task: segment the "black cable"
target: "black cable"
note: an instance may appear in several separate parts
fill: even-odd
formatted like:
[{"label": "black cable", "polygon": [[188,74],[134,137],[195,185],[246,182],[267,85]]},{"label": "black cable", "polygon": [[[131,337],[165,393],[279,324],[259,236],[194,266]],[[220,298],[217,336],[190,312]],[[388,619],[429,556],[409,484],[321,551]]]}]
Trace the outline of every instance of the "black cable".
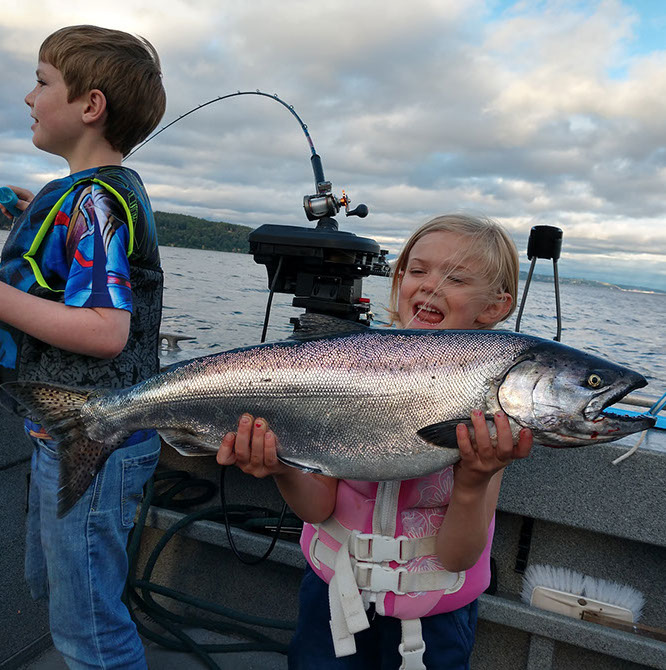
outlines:
[{"label": "black cable", "polygon": [[[158,507],[173,509],[182,509],[197,506],[208,502],[214,497],[216,490],[214,483],[206,479],[194,478],[187,471],[162,471],[155,473],[153,478],[155,485],[159,482],[168,482],[172,480],[177,480],[172,485],[167,487],[161,486],[159,494],[155,487],[153,491],[152,504]],[[175,498],[180,494],[193,488],[203,490],[199,496],[190,496]]]},{"label": "black cable", "polygon": [[236,557],[243,563],[247,565],[256,565],[267,559],[272,552],[275,546],[281,530],[287,507],[286,502],[283,502],[277,525],[270,545],[266,551],[261,557],[253,559],[249,559],[242,556],[238,550],[232,536],[225,497],[225,487],[224,483],[226,470],[226,466],[222,466],[220,476],[220,499],[227,537],[231,549]]},{"label": "black cable", "polygon": [[277,267],[271,283],[269,295],[266,308],[264,321],[260,343],[264,343],[265,341],[273,298],[278,278],[281,271],[284,258],[285,257],[281,255],[279,259]]},{"label": "black cable", "polygon": [[[141,578],[135,578],[136,565],[141,538],[150,507],[154,500],[154,483],[152,479],[146,486],[145,496],[141,506],[137,522],[130,536],[128,547],[129,567],[124,599],[141,635],[169,649],[193,653],[209,668],[215,669],[220,668],[209,655],[213,653],[253,651],[270,651],[286,654],[287,646],[252,628],[247,625],[287,630],[292,630],[296,627],[294,622],[255,616],[214,603],[151,582],[152,572],[161,553],[169,542],[179,531],[198,520],[218,520],[224,516],[227,527],[227,537],[231,538],[229,526],[229,513],[238,515],[262,512],[268,515],[266,519],[273,519],[275,513],[260,507],[220,506],[198,510],[182,518],[166,530],[154,547],[147,561]],[[240,622],[221,621],[199,616],[178,615],[159,604],[152,597],[153,593],[193,606],[210,613]],[[242,636],[251,641],[219,644],[200,644],[182,630],[182,626],[189,626],[218,633]],[[157,633],[138,619],[132,605],[143,612],[146,617],[161,626],[171,637]],[[274,547],[284,519],[286,505],[284,505],[269,551],[251,564],[263,561]],[[157,473],[157,480],[178,479],[183,474],[178,472]],[[245,563],[249,562],[241,558],[230,539],[234,553]],[[192,478],[191,483],[197,487],[200,481]]]}]

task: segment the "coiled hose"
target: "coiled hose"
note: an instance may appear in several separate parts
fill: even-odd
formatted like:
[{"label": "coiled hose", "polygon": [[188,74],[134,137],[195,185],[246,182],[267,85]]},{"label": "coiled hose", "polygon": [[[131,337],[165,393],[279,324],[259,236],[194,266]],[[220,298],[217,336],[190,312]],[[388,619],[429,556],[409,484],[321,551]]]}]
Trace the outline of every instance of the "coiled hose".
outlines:
[{"label": "coiled hose", "polygon": [[[285,503],[279,515],[269,509],[252,506],[227,506],[225,499],[224,479],[225,467],[220,473],[220,505],[201,509],[186,515],[166,530],[151,552],[140,578],[136,576],[138,553],[150,506],[157,503],[162,507],[179,508],[205,503],[214,496],[215,485],[208,480],[192,478],[189,473],[178,471],[156,473],[146,486],[137,521],[128,541],[129,567],[124,599],[139,632],[144,637],[168,649],[195,654],[209,669],[220,670],[210,654],[227,652],[268,651],[286,654],[287,645],[249,627],[254,626],[283,630],[294,630],[295,622],[255,616],[151,582],[153,570],[161,553],[169,542],[180,530],[197,521],[210,520],[224,523],[231,549],[240,560],[247,564],[256,564],[266,559],[275,545],[285,520],[295,529],[301,522],[291,513],[287,514]],[[251,529],[275,527],[271,544],[263,556],[249,560],[237,551],[231,531],[231,524]],[[227,619],[221,620],[205,616],[186,616],[174,613],[154,600],[153,594],[157,594]],[[204,644],[197,642],[183,630],[184,627],[202,629],[225,635],[244,638],[245,642],[217,644]],[[163,628],[170,636],[158,633],[148,627],[142,619],[137,617],[136,609]],[[155,483],[166,480],[177,480],[165,493],[156,494]],[[200,495],[188,498],[176,497],[191,488],[204,489]]]}]

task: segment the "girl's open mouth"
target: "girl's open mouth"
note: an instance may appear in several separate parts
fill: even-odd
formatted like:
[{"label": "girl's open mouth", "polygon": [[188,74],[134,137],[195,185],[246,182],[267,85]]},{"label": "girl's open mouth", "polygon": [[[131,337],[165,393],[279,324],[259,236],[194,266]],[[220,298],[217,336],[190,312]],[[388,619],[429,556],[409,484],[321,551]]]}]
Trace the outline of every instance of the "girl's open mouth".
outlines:
[{"label": "girl's open mouth", "polygon": [[419,303],[414,306],[413,311],[413,320],[428,325],[436,325],[442,322],[444,318],[444,314],[433,306],[425,303]]}]

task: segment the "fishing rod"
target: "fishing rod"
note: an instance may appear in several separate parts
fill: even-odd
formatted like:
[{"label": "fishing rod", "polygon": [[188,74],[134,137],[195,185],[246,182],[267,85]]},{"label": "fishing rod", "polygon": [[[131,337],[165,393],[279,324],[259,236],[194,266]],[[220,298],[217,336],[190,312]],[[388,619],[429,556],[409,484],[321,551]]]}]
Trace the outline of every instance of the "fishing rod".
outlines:
[{"label": "fishing rod", "polygon": [[[203,108],[223,100],[241,96],[254,95],[271,99],[279,103],[293,115],[304,133],[310,149],[316,192],[303,198],[303,209],[308,220],[317,222],[316,229],[268,224],[260,226],[249,235],[250,252],[257,263],[265,265],[267,270],[269,293],[261,340],[265,341],[273,295],[277,293],[294,294],[293,306],[305,308],[305,312],[328,316],[345,321],[368,325],[372,319],[370,303],[362,295],[362,278],[372,275],[385,276],[390,275],[390,266],[386,260],[387,250],[382,250],[375,240],[339,230],[335,217],[344,206],[345,215],[364,218],[370,213],[366,204],[360,204],[354,209],[349,208],[351,201],[343,189],[340,199],[332,193],[332,183],[325,178],[321,160],[316,150],[307,126],[292,106],[276,95],[257,90],[251,91],[240,91],[217,97],[193,108],[175,119],[142,142],[127,157],[131,157],[140,149],[170,127]],[[298,316],[292,319],[295,334],[308,329]]]},{"label": "fishing rod", "polygon": [[295,110],[294,106],[284,101],[276,94],[270,94],[257,89],[253,91],[240,91],[216,97],[189,110],[158,130],[133,149],[123,160],[127,160],[143,147],[163,132],[190,115],[212,104],[235,97],[250,95],[262,96],[273,100],[279,103],[293,115],[299,124],[307,140],[311,154],[311,159],[317,191],[317,195],[305,196],[304,206],[308,219],[313,221],[323,217],[337,214],[344,205],[346,216],[358,216],[362,218],[368,215],[368,208],[364,205],[359,205],[355,210],[349,210],[350,201],[343,190],[343,196],[339,199],[331,193],[331,182],[325,180],[321,159],[316,150],[307,126]]},{"label": "fishing rod", "polygon": [[253,91],[239,91],[214,98],[191,109],[178,117],[151,135],[145,140],[134,148],[124,159],[129,158],[144,146],[169,128],[188,116],[198,111],[203,108],[220,101],[234,97],[249,95],[256,95],[266,97],[275,100],[284,106],[296,119],[300,125],[305,135],[311,150],[312,156],[316,155],[316,151],[307,126],[296,112],[293,106],[287,103],[276,94],[268,94],[257,89]]}]

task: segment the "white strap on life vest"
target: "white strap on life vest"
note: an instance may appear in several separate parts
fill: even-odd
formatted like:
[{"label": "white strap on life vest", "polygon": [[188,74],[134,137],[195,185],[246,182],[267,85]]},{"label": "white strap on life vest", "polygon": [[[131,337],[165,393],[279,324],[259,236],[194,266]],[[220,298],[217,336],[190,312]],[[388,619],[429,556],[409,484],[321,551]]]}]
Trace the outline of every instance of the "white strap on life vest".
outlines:
[{"label": "white strap on life vest", "polygon": [[379,534],[361,533],[356,530],[351,531],[338,522],[335,518],[331,517],[320,524],[316,524],[317,528],[321,528],[328,534],[340,543],[350,542],[350,554],[360,561],[379,562],[393,561],[404,563],[414,558],[436,554],[436,536],[412,538],[402,535],[395,538]]},{"label": "white strap on life vest", "polygon": [[[320,524],[315,524],[316,530],[310,545],[310,557],[316,565],[322,564],[333,570],[334,574],[329,585],[330,622],[336,657],[354,654],[356,650],[353,634],[369,627],[367,616],[359,589],[376,593],[391,592],[401,595],[405,593],[438,590],[451,593],[461,589],[465,579],[465,573],[453,573],[440,569],[421,572],[409,572],[403,567],[393,568],[385,564],[391,560],[403,564],[412,558],[435,554],[435,537],[419,538],[408,538],[404,536],[393,538],[376,534],[363,534],[346,528],[332,517]],[[403,640],[400,646],[404,670],[419,670],[423,669],[422,657],[425,646],[421,637],[421,625],[419,619],[403,621]],[[340,549],[336,552],[323,543],[318,537],[320,528],[341,544]]]},{"label": "white strap on life vest", "polygon": [[402,660],[399,670],[426,670],[423,660],[423,656],[425,651],[425,644],[422,637],[422,632],[421,621],[418,619],[401,620],[402,636],[402,640],[399,646],[399,650]]}]

